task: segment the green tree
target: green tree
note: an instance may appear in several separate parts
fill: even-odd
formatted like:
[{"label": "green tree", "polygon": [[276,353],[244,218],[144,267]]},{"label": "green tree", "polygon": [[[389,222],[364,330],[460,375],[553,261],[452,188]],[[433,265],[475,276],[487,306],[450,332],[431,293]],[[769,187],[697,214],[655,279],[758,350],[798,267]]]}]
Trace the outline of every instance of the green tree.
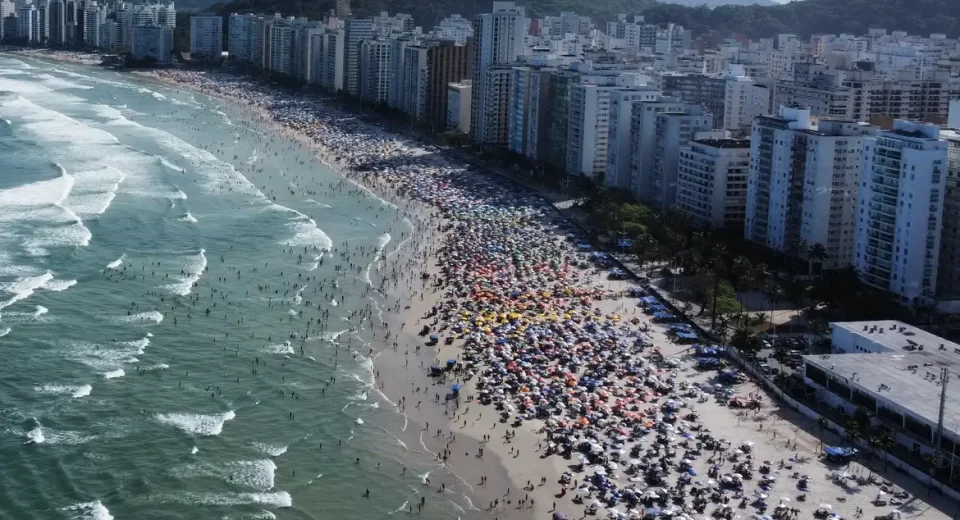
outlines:
[{"label": "green tree", "polygon": [[823,244],[817,243],[811,246],[807,255],[809,260],[814,263],[814,271],[822,276],[823,270],[823,264],[828,257],[827,249]]},{"label": "green tree", "polygon": [[730,341],[730,346],[737,349],[740,353],[746,356],[754,355],[762,349],[763,345],[759,337],[749,329],[745,327],[739,327],[734,332]]}]

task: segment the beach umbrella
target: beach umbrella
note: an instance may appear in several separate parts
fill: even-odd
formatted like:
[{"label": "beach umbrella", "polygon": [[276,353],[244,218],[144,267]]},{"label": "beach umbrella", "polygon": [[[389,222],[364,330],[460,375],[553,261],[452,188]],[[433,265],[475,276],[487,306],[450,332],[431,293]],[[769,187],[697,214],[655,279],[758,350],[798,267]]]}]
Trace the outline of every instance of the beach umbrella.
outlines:
[{"label": "beach umbrella", "polygon": [[564,514],[560,512],[554,512],[552,516],[552,520],[567,520],[567,516]]}]

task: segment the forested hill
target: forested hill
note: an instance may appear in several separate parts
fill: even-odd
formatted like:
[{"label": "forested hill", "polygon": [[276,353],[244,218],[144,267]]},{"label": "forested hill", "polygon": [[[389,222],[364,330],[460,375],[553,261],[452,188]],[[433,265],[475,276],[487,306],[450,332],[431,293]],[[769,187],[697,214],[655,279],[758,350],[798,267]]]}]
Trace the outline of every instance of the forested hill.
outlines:
[{"label": "forested hill", "polygon": [[[740,33],[753,38],[767,37],[781,33],[794,33],[805,37],[817,33],[843,33],[864,34],[871,27],[881,27],[891,30],[903,30],[913,34],[945,33],[951,37],[960,36],[960,0],[803,0],[781,5],[727,5],[711,8],[704,5],[696,7],[658,2],[654,0],[601,0],[586,2],[578,0],[517,0],[526,7],[529,16],[540,17],[571,11],[590,16],[599,24],[615,19],[618,13],[641,14],[654,23],[671,22],[680,24],[699,34],[714,30],[721,34]],[[427,29],[449,14],[458,13],[469,18],[491,10],[492,2],[488,0],[465,2],[458,0],[352,0],[352,8],[358,15],[372,15],[382,11],[411,13],[419,25]],[[303,15],[317,20],[334,7],[335,0],[236,0],[215,5],[212,9],[224,15],[234,12],[279,12],[286,16]],[[705,4],[716,5],[718,0],[704,0]],[[681,0],[694,4],[697,0]]]}]

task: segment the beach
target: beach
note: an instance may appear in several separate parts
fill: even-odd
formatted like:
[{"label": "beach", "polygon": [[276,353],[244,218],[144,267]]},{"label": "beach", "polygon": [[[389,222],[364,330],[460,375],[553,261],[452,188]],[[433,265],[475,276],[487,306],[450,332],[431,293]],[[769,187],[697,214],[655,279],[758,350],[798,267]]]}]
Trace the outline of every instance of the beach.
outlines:
[{"label": "beach", "polygon": [[[347,168],[344,174],[385,191],[400,191],[442,210],[437,229],[453,229],[446,239],[437,236],[423,255],[433,288],[421,305],[412,305],[392,320],[391,331],[399,324],[432,328],[420,337],[405,329],[401,337],[411,346],[435,330],[438,345],[432,364],[444,371],[442,381],[447,384],[463,384],[452,406],[445,402],[445,412],[452,416],[452,429],[474,439],[460,461],[459,449],[451,450],[447,461],[453,468],[495,454],[507,469],[512,486],[488,509],[507,518],[547,517],[555,512],[578,511],[601,498],[600,514],[645,515],[652,506],[668,504],[647,498],[664,487],[649,486],[649,479],[635,477],[657,468],[651,459],[659,459],[666,484],[672,472],[700,476],[700,480],[688,479],[669,493],[704,505],[691,509],[685,501],[670,503],[675,515],[712,513],[704,498],[708,492],[715,513],[738,501],[750,504],[729,510],[736,517],[755,511],[808,516],[819,510],[842,516],[881,515],[897,509],[905,517],[948,518],[945,512],[912,504],[893,507],[882,497],[900,494],[899,503],[918,501],[925,491],[900,478],[891,483],[886,475],[867,476],[871,471],[855,463],[837,470],[819,461],[820,444],[800,421],[747,379],[730,390],[758,405],[748,412],[721,405],[729,400],[714,398],[713,386],[716,374],[694,370],[692,349],[679,344],[642,312],[630,294],[630,283],[611,280],[592,263],[580,273],[572,266],[589,260],[572,245],[584,239],[541,201],[525,193],[519,197],[504,194],[510,190],[509,184],[492,179],[457,179],[445,158],[419,163],[416,158],[425,156],[417,144],[396,137],[394,147],[373,146],[374,166],[365,152],[318,139],[319,154],[340,160]],[[575,386],[600,366],[604,390],[585,396],[588,406],[579,415],[539,409],[553,403],[585,405],[583,399],[559,398],[535,387]],[[738,472],[724,470],[720,457],[750,461],[739,470],[765,474],[759,487],[746,483],[726,494],[716,482]],[[581,348],[593,362],[559,371],[558,354],[535,360],[547,348],[563,345],[561,356],[570,354],[563,350]],[[642,437],[657,431],[664,444],[684,447],[683,456],[646,451],[646,457],[635,456],[647,445]],[[573,415],[597,417],[600,429],[581,419],[591,431],[565,438]],[[572,456],[584,445],[602,442],[599,453],[589,452],[580,472],[570,474]],[[477,398],[483,396],[512,395],[498,400],[507,412],[500,422],[494,409],[478,405]],[[517,356],[508,343],[542,343]],[[650,393],[650,379],[671,381],[670,388]],[[538,262],[518,267],[516,253],[525,257],[531,249]],[[410,175],[412,167],[398,175],[394,165],[423,166],[421,176]],[[198,79],[161,76],[196,89]],[[491,245],[504,255],[486,262],[478,257],[491,253]],[[623,367],[602,367],[612,360],[636,365],[625,371]],[[552,309],[534,300],[566,299]],[[712,457],[706,457],[701,444],[717,445]],[[566,443],[567,457],[548,455]],[[456,360],[456,373],[445,373],[447,360]],[[516,229],[531,240],[508,240]],[[636,415],[650,418],[638,431]],[[638,373],[647,375],[646,385],[635,383]],[[442,248],[438,263],[430,249]],[[445,398],[446,389],[435,395],[435,402]],[[558,484],[565,473],[574,481]],[[519,362],[530,370],[510,368]],[[477,300],[496,304],[477,307]],[[908,494],[896,485],[913,488]],[[466,239],[489,235],[475,242]]]},{"label": "beach", "polygon": [[[676,333],[689,329],[656,320],[639,299],[647,294],[630,282],[611,276],[612,263],[602,252],[594,250],[584,234],[541,197],[497,177],[464,166],[435,147],[395,135],[313,98],[271,89],[240,77],[173,70],[140,74],[150,80],[228,101],[253,122],[248,126],[289,140],[345,177],[332,189],[371,194],[375,202],[367,209],[389,215],[391,222],[407,222],[411,230],[399,232],[392,252],[379,242],[356,249],[334,241],[327,248],[332,256],[369,285],[363,296],[377,295],[350,322],[369,326],[369,338],[332,337],[337,354],[370,360],[373,379],[365,383],[368,393],[377,393],[404,418],[395,440],[407,450],[420,450],[435,460],[432,469],[420,474],[423,490],[396,510],[418,514],[420,504],[450,497],[463,517],[507,519],[605,517],[747,518],[762,515],[786,518],[848,518],[882,516],[896,509],[903,518],[948,519],[957,508],[891,470],[875,475],[858,461],[840,465],[823,460],[813,426],[785,409],[748,378],[725,380],[717,371],[698,369],[696,359],[716,351],[679,342]],[[294,197],[315,197],[316,179],[297,177],[287,188]],[[366,392],[355,406],[365,406]]]}]

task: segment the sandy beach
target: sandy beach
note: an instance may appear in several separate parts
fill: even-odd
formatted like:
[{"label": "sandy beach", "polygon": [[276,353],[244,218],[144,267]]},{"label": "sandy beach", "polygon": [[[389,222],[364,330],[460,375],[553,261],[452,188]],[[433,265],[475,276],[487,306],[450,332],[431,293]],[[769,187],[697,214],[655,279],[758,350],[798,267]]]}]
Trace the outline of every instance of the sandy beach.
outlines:
[{"label": "sandy beach", "polygon": [[[671,325],[657,322],[639,303],[643,293],[626,281],[613,279],[604,255],[586,246],[584,237],[543,199],[505,181],[461,166],[433,147],[396,136],[314,99],[269,90],[244,78],[172,70],[142,73],[142,77],[224,99],[247,111],[260,124],[312,150],[347,179],[374,192],[386,207],[407,217],[416,230],[394,255],[380,254],[371,283],[386,303],[368,318],[379,327],[377,345],[347,345],[350,349],[374,348],[375,388],[411,421],[403,445],[413,439],[468,489],[476,510],[496,519],[609,517],[744,518],[870,518],[895,512],[903,518],[953,519],[960,508],[875,461],[868,470],[865,455],[843,466],[823,460],[813,424],[790,413],[749,379],[721,381],[716,370],[698,370],[692,345],[678,343]],[[448,484],[426,475],[423,483],[442,497]]]}]

